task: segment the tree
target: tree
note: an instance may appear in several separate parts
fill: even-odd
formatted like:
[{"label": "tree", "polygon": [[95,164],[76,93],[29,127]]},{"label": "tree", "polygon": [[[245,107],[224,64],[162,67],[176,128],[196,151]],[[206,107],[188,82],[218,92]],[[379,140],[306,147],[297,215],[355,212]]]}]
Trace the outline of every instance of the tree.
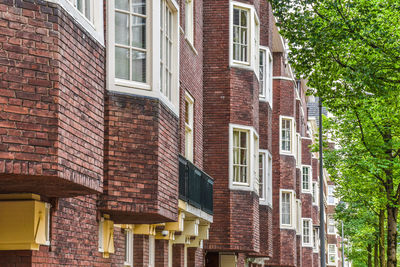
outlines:
[{"label": "tree", "polygon": [[361,162],[356,167],[370,174],[359,178],[370,177],[379,186],[383,188],[384,195],[380,202],[385,207],[387,215],[387,267],[397,267],[396,251],[397,247],[397,222],[400,199],[399,175],[400,137],[399,127],[400,57],[400,1],[394,0],[270,0],[282,35],[288,40],[290,51],[289,59],[297,74],[309,80],[308,85],[313,88],[312,93],[323,98],[325,104],[338,118],[343,120],[340,131],[350,128],[354,132],[346,131],[346,142],[340,143],[346,151],[345,158]]}]

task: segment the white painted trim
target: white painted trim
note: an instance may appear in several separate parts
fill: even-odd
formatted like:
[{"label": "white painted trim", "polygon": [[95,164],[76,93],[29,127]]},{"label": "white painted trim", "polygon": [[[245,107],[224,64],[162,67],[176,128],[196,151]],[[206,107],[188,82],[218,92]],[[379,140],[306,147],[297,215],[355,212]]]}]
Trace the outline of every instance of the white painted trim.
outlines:
[{"label": "white painted trim", "polygon": [[[312,194],[312,183],[313,185],[312,176],[312,166],[310,165],[301,165],[301,192],[305,194]],[[308,180],[309,188],[308,190],[303,188],[303,168],[309,168],[309,173]]]},{"label": "white painted trim", "polygon": [[[296,146],[295,142],[295,138],[294,138],[296,134],[295,127],[295,119],[292,117],[280,115],[279,124],[279,153],[282,155],[289,155],[295,157],[295,146]],[[283,151],[282,148],[282,142],[281,144],[282,136],[282,120],[286,119],[284,120],[290,120],[291,122],[291,151]]]},{"label": "white painted trim", "polygon": [[[295,230],[296,228],[294,218],[295,220],[296,214],[295,210],[296,202],[296,194],[294,190],[288,189],[280,189],[279,200],[280,207],[279,210],[279,214],[280,228],[283,229],[290,229]],[[291,203],[290,211],[291,209],[290,217],[291,221],[290,224],[282,224],[282,195],[283,193],[287,193],[291,194]]]},{"label": "white painted trim", "polygon": [[103,9],[104,11],[103,1],[93,1],[90,3],[95,3],[95,6],[91,7],[91,10],[93,10],[93,22],[89,21],[85,16],[74,7],[70,1],[66,0],[46,0],[59,5],[66,11],[91,35],[104,47],[104,28]]},{"label": "white painted trim", "polygon": [[[264,199],[259,198],[259,205],[268,206],[272,207],[272,195],[273,191],[272,182],[272,163],[270,167],[269,164],[269,160],[270,158],[272,162],[272,156],[269,150],[263,149],[259,149],[259,153],[261,154],[261,153],[265,154],[264,161],[265,170],[264,171],[265,178],[263,182],[264,183],[265,197]],[[271,188],[270,193],[269,192],[269,187]]]},{"label": "white painted trim", "polygon": [[[254,160],[254,152],[257,150],[254,146],[254,135],[259,139],[259,135],[252,126],[248,126],[235,124],[229,124],[229,190],[253,191],[258,194],[258,190],[256,190],[254,186],[255,182],[255,177],[253,177],[254,169],[255,165]],[[243,183],[233,182],[233,133],[234,129],[243,130],[248,132],[249,136],[249,154],[248,152],[249,161],[248,165],[249,171],[249,183]]]},{"label": "white painted trim", "polygon": [[125,233],[125,238],[129,241],[125,240],[125,256],[127,252],[128,254],[128,261],[124,261],[124,267],[132,267],[133,265],[133,249],[134,251],[133,242],[133,233],[132,229],[125,228],[127,229],[124,229]]},{"label": "white painted trim", "polygon": [[179,6],[175,0],[165,0],[173,12],[173,42],[174,42],[172,55],[173,75],[171,89],[171,102],[165,95],[160,92],[160,11],[161,0],[147,0],[146,4],[147,14],[146,26],[147,62],[146,71],[147,75],[146,78],[147,82],[145,83],[123,80],[115,78],[115,60],[114,56],[115,50],[114,36],[115,30],[114,7],[114,0],[107,1],[107,30],[108,34],[107,39],[107,80],[106,84],[109,91],[117,92],[132,95],[144,96],[159,99],[179,118],[179,68],[180,35],[179,16]]},{"label": "white painted trim", "polygon": [[295,83],[295,80],[293,78],[282,76],[275,76],[274,75],[273,80],[283,80],[290,81],[294,83]]},{"label": "white painted trim", "polygon": [[[315,206],[319,207],[319,183],[317,181],[313,181],[312,184],[315,185],[315,194],[316,192],[314,199],[315,197],[315,201],[316,202],[312,201],[312,205]],[[312,195],[314,195],[314,192],[312,192]]]},{"label": "white painted trim", "polygon": [[270,50],[268,47],[260,45],[260,49],[258,50],[261,50],[265,52],[264,65],[264,95],[259,95],[259,101],[268,102],[272,110],[273,106],[273,58]]},{"label": "white painted trim", "polygon": [[[255,66],[258,66],[259,62],[255,62],[255,58],[254,53],[259,53],[259,45],[260,39],[258,35],[258,47],[254,44],[253,37],[255,34],[255,27],[256,29],[255,21],[259,21],[258,16],[253,5],[247,4],[240,2],[234,1],[230,1],[229,14],[229,66],[231,67],[240,68],[248,70],[251,70],[255,72],[256,77],[258,77],[258,68]],[[242,9],[247,9],[249,12],[249,23],[248,28],[249,32],[248,41],[249,39],[248,48],[248,62],[244,62],[233,60],[233,7],[235,6]]]},{"label": "white painted trim", "polygon": [[[337,248],[336,244],[328,244],[327,248],[328,260],[327,258],[328,265],[331,265],[336,266],[338,256],[337,255]],[[334,246],[335,248],[335,253],[334,251],[335,257],[335,261],[333,262],[328,259],[330,259],[329,255],[334,253],[330,253],[329,250],[329,246]]]},{"label": "white painted trim", "polygon": [[[302,227],[301,232],[302,246],[305,247],[313,247],[313,228],[312,219],[310,218],[302,218],[302,222],[301,225]],[[309,243],[305,243],[304,240],[304,221],[308,221],[309,223],[309,238],[310,242]]]}]

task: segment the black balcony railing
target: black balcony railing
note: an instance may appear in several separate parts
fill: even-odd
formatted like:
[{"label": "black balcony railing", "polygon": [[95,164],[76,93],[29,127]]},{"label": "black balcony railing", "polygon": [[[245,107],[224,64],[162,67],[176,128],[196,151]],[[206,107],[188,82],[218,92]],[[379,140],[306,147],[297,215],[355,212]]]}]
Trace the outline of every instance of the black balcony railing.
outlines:
[{"label": "black balcony railing", "polygon": [[182,156],[179,156],[179,198],[187,202],[191,205],[200,209],[211,215],[213,214],[213,179],[208,175]]}]

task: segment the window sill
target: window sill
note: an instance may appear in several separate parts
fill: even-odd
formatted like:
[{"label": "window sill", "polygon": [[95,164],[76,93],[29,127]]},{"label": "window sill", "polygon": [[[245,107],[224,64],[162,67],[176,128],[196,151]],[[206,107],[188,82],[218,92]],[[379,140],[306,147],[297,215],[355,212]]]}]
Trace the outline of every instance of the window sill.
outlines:
[{"label": "window sill", "polygon": [[148,84],[137,82],[120,79],[116,78],[115,81],[115,85],[125,87],[134,89],[145,90],[150,91],[151,90],[151,86]]},{"label": "window sill", "polygon": [[193,42],[190,41],[187,37],[188,36],[185,36],[185,40],[186,42],[192,50],[194,53],[194,54],[198,55],[198,53],[194,46]]},{"label": "window sill", "polygon": [[302,188],[301,193],[304,194],[312,194],[312,192],[308,190],[303,190]]},{"label": "window sill", "polygon": [[280,154],[281,155],[290,156],[295,157],[294,153],[287,151],[282,151],[281,149]]},{"label": "window sill", "polygon": [[280,229],[291,230],[296,230],[294,226],[290,225],[282,225],[281,223],[280,228]]},{"label": "window sill", "polygon": [[302,247],[313,248],[313,245],[311,244],[302,244]]}]

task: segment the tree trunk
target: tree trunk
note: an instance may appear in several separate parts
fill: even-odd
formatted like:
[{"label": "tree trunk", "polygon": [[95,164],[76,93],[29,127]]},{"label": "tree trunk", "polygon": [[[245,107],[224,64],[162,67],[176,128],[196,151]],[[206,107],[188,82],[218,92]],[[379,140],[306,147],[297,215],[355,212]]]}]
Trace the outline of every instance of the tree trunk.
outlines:
[{"label": "tree trunk", "polygon": [[386,256],[385,249],[385,210],[381,209],[383,210],[380,210],[379,219],[379,257],[380,267],[386,267],[386,263],[385,254]]},{"label": "tree trunk", "polygon": [[379,267],[379,259],[378,255],[379,255],[378,251],[379,247],[379,240],[380,242],[379,234],[376,239],[376,241],[374,245],[374,267]]},{"label": "tree trunk", "polygon": [[398,208],[395,206],[393,206],[389,203],[387,206],[387,267],[397,267],[397,260],[396,256],[397,244],[397,226]]},{"label": "tree trunk", "polygon": [[367,249],[368,263],[368,267],[372,267],[372,245],[370,244],[368,244]]}]

